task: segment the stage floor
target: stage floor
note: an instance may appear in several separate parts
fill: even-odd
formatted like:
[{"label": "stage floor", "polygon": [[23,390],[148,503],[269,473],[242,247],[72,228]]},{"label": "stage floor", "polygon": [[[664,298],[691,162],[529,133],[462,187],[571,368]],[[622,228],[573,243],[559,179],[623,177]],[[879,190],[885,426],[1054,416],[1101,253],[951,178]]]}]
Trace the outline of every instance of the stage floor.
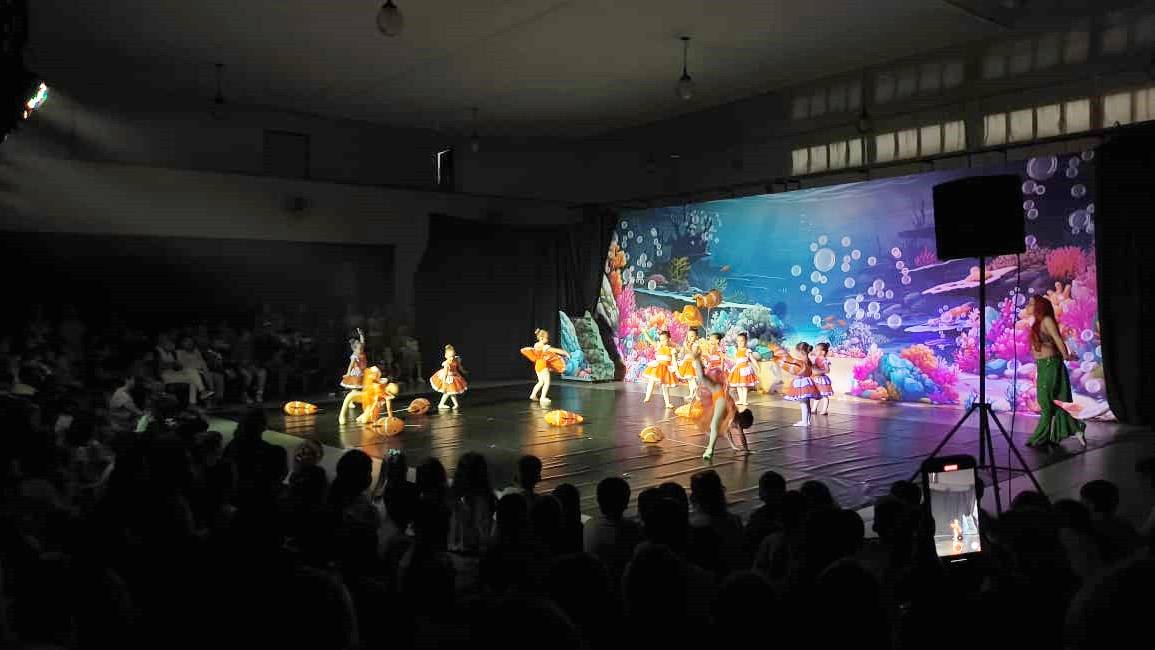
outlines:
[{"label": "stage floor", "polygon": [[[387,439],[358,424],[338,425],[335,403],[315,416],[285,416],[278,410],[270,410],[270,428],[298,437],[310,438],[334,448],[358,448],[379,459],[391,449],[402,449],[413,466],[430,456],[438,458],[451,474],[459,457],[467,451],[481,452],[489,458],[496,488],[509,484],[517,457],[527,453],[541,457],[544,466],[542,492],[568,481],[581,489],[584,514],[596,514],[595,486],[603,477],[620,476],[629,479],[635,496],[644,488],[672,480],[688,487],[691,474],[709,467],[720,473],[734,509],[741,514],[757,506],[757,480],[766,469],[782,473],[791,489],[812,478],[825,482],[843,507],[859,508],[886,494],[892,481],[909,478],[963,413],[958,408],[871,402],[849,398],[832,400],[828,416],[815,416],[811,428],[792,427],[799,418],[798,407],[777,397],[753,394],[749,399],[755,422],[747,434],[753,455],[743,456],[731,451],[725,440],[719,440],[712,463],[701,460],[707,436],[663,407],[658,394],[650,404],[642,404],[642,385],[617,383],[597,384],[556,383],[551,389],[552,404],[547,409],[528,399],[529,382],[471,390],[461,398],[461,409],[419,416],[402,414],[407,425],[403,434]],[[1038,419],[1022,414],[1015,419],[1014,439],[1032,469],[1067,460],[1083,451],[1075,439],[1064,442],[1063,449],[1044,453],[1023,445]],[[1087,436],[1090,449],[1102,447],[1142,429],[1113,423],[1089,422]],[[941,453],[977,455],[977,419],[971,418]],[[584,415],[583,425],[556,427],[545,424],[543,416],[548,409],[567,409]],[[647,445],[638,439],[640,429],[658,424],[666,435],[663,442]],[[996,430],[996,459],[1000,466],[1008,465],[1008,448]],[[400,397],[396,403],[403,409],[412,397]],[[999,417],[1010,430],[1010,414]]]}]

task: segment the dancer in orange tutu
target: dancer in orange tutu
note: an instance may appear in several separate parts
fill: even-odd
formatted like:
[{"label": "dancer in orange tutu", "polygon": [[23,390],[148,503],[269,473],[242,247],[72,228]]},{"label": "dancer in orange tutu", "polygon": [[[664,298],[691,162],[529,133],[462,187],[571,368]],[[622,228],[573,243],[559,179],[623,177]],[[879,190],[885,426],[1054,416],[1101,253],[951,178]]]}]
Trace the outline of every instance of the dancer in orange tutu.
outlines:
[{"label": "dancer in orange tutu", "polygon": [[650,362],[642,374],[648,381],[644,400],[647,404],[652,398],[653,389],[656,385],[660,387],[666,408],[674,408],[670,401],[669,394],[669,388],[679,385],[676,360],[676,348],[670,344],[670,335],[668,331],[663,331],[658,334],[660,339],[655,347],[655,359]]},{"label": "dancer in orange tutu", "polygon": [[760,357],[756,352],[747,348],[747,334],[743,332],[738,334],[736,338],[736,347],[734,355],[731,359],[732,366],[727,383],[735,389],[737,394],[736,405],[743,406],[747,405],[747,397],[749,388],[758,386],[757,370],[755,364]]},{"label": "dancer in orange tutu", "polygon": [[447,400],[452,401],[452,409],[458,409],[459,405],[457,396],[464,393],[468,387],[464,377],[465,370],[452,345],[446,345],[442,368],[431,377],[430,382],[435,391],[441,393],[442,397],[438,405],[439,410],[448,409]]},{"label": "dancer in orange tutu", "polygon": [[826,415],[828,411],[829,398],[834,394],[831,377],[829,377],[830,363],[828,357],[830,347],[829,343],[821,342],[815,345],[812,361],[812,379],[821,397],[811,401],[811,411],[817,414]]},{"label": "dancer in orange tutu", "polygon": [[809,355],[813,348],[807,342],[799,342],[791,352],[791,357],[783,361],[783,368],[795,377],[792,382],[785,390],[784,399],[798,402],[801,408],[802,419],[794,424],[797,428],[811,425],[810,408],[809,400],[818,399],[821,395],[812,377],[813,369]]},{"label": "dancer in orange tutu", "polygon": [[551,402],[547,395],[550,385],[550,372],[561,373],[565,367],[564,359],[569,356],[565,350],[549,346],[549,332],[543,329],[536,329],[535,334],[537,341],[532,347],[525,347],[521,349],[521,354],[534,363],[534,369],[538,380],[531,392],[530,399],[536,401],[540,393],[540,401],[543,405]]},{"label": "dancer in orange tutu", "polygon": [[687,333],[682,345],[680,360],[677,367],[677,374],[680,379],[688,384],[688,392],[684,400],[690,402],[698,397],[698,387],[697,374],[694,364],[694,360],[699,354],[699,350],[705,342],[699,338],[697,329],[690,328]]},{"label": "dancer in orange tutu", "polygon": [[358,327],[356,331],[358,337],[349,339],[351,353],[346,372],[340,382],[340,386],[348,390],[359,390],[362,386],[362,376],[368,365],[366,355],[364,351],[364,335]]},{"label": "dancer in orange tutu", "polygon": [[723,334],[717,332],[713,332],[702,346],[703,357],[702,360],[703,372],[708,376],[712,376],[717,383],[725,383],[728,377],[725,371],[725,359],[722,347]]},{"label": "dancer in orange tutu", "polygon": [[[702,353],[698,352],[693,359],[697,378],[702,387],[699,391],[702,407],[697,422],[699,429],[709,433],[709,440],[702,459],[709,461],[712,459],[716,442],[720,431],[725,430],[732,449],[746,454],[750,453],[744,430],[752,424],[753,418],[752,413],[747,409],[740,409],[731,396],[725,383],[717,380],[716,376],[709,375],[704,372],[702,362]],[[741,447],[735,444],[735,431],[741,442]]]}]

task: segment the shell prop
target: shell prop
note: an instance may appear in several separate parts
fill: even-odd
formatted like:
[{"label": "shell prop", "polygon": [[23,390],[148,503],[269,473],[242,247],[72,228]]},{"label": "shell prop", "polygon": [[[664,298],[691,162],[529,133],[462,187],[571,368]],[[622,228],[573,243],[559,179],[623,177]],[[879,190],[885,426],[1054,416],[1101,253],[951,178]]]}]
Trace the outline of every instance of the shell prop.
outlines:
[{"label": "shell prop", "polygon": [[424,398],[415,398],[409,405],[406,410],[411,414],[422,415],[428,412],[431,407],[430,401]]},{"label": "shell prop", "polygon": [[376,429],[380,429],[385,436],[389,437],[396,436],[404,430],[405,426],[404,421],[397,417],[389,417],[387,416],[376,421],[372,426]]},{"label": "shell prop", "polygon": [[704,409],[703,403],[699,400],[696,400],[690,403],[681,405],[675,409],[675,416],[697,420],[701,415]]},{"label": "shell prop", "polygon": [[642,442],[649,444],[658,443],[664,439],[664,435],[660,428],[656,426],[648,426],[641,430],[639,434]]},{"label": "shell prop", "polygon": [[676,321],[689,327],[694,328],[701,327],[703,323],[701,314],[697,307],[693,305],[687,305],[679,312],[675,313],[674,317]]},{"label": "shell prop", "polygon": [[313,404],[301,401],[291,401],[284,404],[283,411],[286,415],[310,415],[318,413],[318,407]]},{"label": "shell prop", "polygon": [[546,423],[555,426],[563,426],[575,424],[580,424],[584,422],[584,417],[576,413],[563,410],[551,410],[544,415]]}]

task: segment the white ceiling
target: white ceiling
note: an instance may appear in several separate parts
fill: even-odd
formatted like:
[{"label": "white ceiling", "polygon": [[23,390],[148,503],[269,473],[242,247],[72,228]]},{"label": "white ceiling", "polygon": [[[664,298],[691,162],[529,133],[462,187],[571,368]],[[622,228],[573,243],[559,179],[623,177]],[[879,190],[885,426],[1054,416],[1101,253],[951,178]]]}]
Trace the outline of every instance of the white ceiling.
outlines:
[{"label": "white ceiling", "polygon": [[[231,101],[401,126],[460,127],[470,120],[470,106],[478,106],[482,132],[529,135],[577,136],[648,122],[742,98],[784,86],[998,33],[999,28],[935,0],[396,0],[406,19],[405,33],[399,38],[385,38],[375,28],[376,0],[104,0],[36,0],[31,3],[30,64],[51,83],[62,85],[95,82],[116,86],[128,82],[166,92],[193,93],[210,99],[214,92],[214,61],[225,63],[225,97]],[[692,102],[679,101],[672,90],[681,71],[680,34],[691,35],[690,70],[699,88]]]}]

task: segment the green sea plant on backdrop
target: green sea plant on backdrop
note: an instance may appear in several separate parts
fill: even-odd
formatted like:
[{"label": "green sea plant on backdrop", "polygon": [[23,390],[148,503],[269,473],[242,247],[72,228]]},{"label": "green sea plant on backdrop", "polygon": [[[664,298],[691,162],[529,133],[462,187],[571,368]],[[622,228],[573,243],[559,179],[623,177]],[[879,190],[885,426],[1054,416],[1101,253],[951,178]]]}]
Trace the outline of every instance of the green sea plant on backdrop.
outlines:
[{"label": "green sea plant on backdrop", "polygon": [[[939,172],[792,192],[622,213],[608,253],[596,315],[610,326],[629,381],[636,381],[653,357],[658,332],[667,329],[678,344],[691,326],[704,334],[720,332],[729,351],[738,332],[748,332],[751,346],[769,359],[799,340],[831,343],[835,389],[843,395],[868,400],[967,406],[977,397],[978,373],[988,375],[988,397],[998,411],[1036,412],[1034,367],[1029,340],[1030,315],[1023,312],[1029,296],[1038,293],[1053,302],[1062,333],[1079,361],[1068,363],[1077,402],[1084,417],[1109,416],[1102,370],[1095,262],[1093,177],[1094,153],[1037,157],[1001,168]],[[1026,227],[1026,253],[986,260],[987,305],[977,305],[978,260],[942,260],[935,256],[932,186],[961,176],[1012,172],[1022,177],[1022,206]],[[986,310],[988,351],[986,366],[978,368],[979,308]]]}]

